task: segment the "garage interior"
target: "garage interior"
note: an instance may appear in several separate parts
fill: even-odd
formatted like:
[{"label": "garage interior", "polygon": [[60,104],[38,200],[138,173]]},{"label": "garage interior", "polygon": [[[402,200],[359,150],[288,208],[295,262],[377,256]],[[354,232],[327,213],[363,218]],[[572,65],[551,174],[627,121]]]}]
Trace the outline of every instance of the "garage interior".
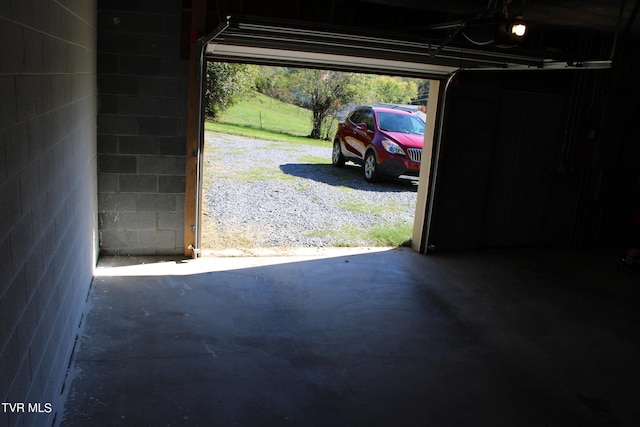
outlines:
[{"label": "garage interior", "polygon": [[[620,260],[637,241],[640,183],[637,68],[638,2],[586,0],[568,3],[458,0],[451,2],[292,0],[268,4],[259,1],[13,0],[0,4],[0,93],[0,278],[0,422],[10,426],[97,425],[388,425],[638,425],[640,417],[635,400],[638,379],[638,275]],[[252,48],[255,62],[266,47],[331,56],[345,54],[368,61],[399,61],[431,67],[427,75],[440,81],[431,116],[431,161],[422,177],[423,198],[415,219],[414,248],[310,255],[279,259],[189,260],[197,243],[198,103],[198,46]],[[522,42],[505,39],[498,21],[522,16],[528,31]],[[303,32],[275,34],[280,27]]]}]

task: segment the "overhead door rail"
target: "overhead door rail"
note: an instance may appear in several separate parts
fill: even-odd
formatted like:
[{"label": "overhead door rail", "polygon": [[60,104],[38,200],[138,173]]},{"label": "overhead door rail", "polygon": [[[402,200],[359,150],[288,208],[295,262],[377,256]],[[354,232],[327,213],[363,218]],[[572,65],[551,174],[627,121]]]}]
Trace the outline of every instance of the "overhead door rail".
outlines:
[{"label": "overhead door rail", "polygon": [[335,27],[315,27],[311,25],[301,27],[299,23],[280,21],[265,21],[247,17],[230,17],[204,41],[204,58],[208,60],[261,63],[317,67],[322,64],[346,71],[367,71],[438,78],[448,75],[460,68],[536,68],[544,65],[543,58],[480,50],[476,50],[440,45],[407,37],[398,38],[349,32]]}]

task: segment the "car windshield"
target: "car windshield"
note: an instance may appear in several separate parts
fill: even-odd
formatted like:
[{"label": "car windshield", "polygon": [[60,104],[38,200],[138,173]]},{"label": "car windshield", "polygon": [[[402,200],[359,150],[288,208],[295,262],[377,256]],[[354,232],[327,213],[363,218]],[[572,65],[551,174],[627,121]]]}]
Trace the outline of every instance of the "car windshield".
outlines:
[{"label": "car windshield", "polygon": [[384,112],[379,112],[377,115],[380,129],[384,131],[424,135],[425,124],[419,117],[411,115],[399,114]]}]

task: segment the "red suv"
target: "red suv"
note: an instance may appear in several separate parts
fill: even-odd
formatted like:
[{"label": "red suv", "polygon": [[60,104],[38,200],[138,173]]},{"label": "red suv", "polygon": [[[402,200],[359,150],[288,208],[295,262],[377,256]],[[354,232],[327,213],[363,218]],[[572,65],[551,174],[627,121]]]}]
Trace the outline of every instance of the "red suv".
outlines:
[{"label": "red suv", "polygon": [[378,181],[383,175],[396,178],[402,176],[418,176],[424,139],[425,122],[418,116],[401,108],[395,108],[368,106],[361,106],[350,112],[344,122],[339,123],[337,133],[333,142],[332,162],[335,167],[342,167],[347,160],[362,165],[364,180],[371,182]]}]

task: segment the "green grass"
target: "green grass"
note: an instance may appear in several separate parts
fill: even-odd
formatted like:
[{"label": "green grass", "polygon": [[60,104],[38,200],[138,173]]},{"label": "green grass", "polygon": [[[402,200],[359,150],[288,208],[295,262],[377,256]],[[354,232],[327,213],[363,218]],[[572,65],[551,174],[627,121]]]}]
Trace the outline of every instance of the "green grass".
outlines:
[{"label": "green grass", "polygon": [[333,245],[337,247],[371,246],[386,247],[391,247],[410,246],[413,228],[412,225],[402,222],[397,223],[374,226],[368,229],[363,229],[352,226],[344,226],[339,229],[330,229],[315,231],[306,234],[310,237],[328,237],[333,241]]},{"label": "green grass", "polygon": [[237,171],[233,172],[233,179],[239,181],[252,182],[269,180],[292,181],[296,178],[286,174],[279,169],[273,168],[256,167],[245,171]]},{"label": "green grass", "polygon": [[399,223],[395,224],[374,226],[366,235],[373,241],[375,246],[410,246],[413,229],[413,224]]},{"label": "green grass", "polygon": [[332,159],[324,157],[318,156],[307,155],[305,156],[299,157],[297,160],[302,163],[309,164],[323,165],[327,165],[330,164],[331,160]]},{"label": "green grass", "polygon": [[312,125],[312,112],[308,110],[270,98],[258,92],[254,92],[224,112],[217,122],[207,121],[204,130],[213,131],[271,141],[276,141],[309,145],[317,145],[326,146],[330,142],[323,140],[316,140],[306,137],[311,133]]},{"label": "green grass", "polygon": [[273,132],[289,134],[289,135],[305,137],[311,133],[312,112],[306,109],[282,102],[264,95],[257,92],[253,92],[243,100],[230,108],[222,115],[220,122],[225,124],[245,126],[250,123],[254,128]]},{"label": "green grass", "polygon": [[402,204],[398,202],[390,201],[383,205],[374,204],[363,202],[356,202],[352,200],[347,201],[339,203],[337,207],[357,213],[372,213],[376,215],[383,215],[389,213],[393,213],[403,211],[404,209]]}]

